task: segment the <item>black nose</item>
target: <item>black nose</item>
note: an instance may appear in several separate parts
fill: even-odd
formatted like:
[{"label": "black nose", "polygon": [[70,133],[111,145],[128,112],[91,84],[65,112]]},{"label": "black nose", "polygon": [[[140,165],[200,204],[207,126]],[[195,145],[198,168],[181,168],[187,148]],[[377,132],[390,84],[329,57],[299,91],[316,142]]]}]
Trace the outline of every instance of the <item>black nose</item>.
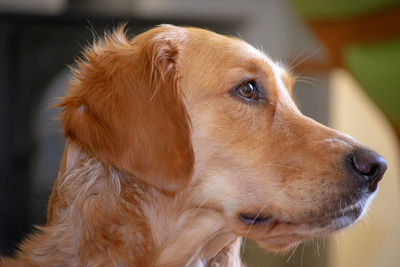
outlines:
[{"label": "black nose", "polygon": [[355,175],[361,178],[366,180],[368,189],[370,192],[374,192],[376,190],[378,183],[382,178],[387,168],[387,164],[385,160],[377,153],[373,151],[361,149],[354,152],[348,156],[348,159],[351,167],[351,172]]}]

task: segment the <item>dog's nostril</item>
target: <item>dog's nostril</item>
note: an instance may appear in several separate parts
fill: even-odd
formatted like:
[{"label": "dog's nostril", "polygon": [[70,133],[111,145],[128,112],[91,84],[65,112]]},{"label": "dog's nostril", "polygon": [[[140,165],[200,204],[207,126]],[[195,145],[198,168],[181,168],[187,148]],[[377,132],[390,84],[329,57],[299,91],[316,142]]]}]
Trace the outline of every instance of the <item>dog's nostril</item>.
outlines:
[{"label": "dog's nostril", "polygon": [[376,190],[378,182],[382,179],[383,175],[387,168],[387,164],[385,160],[377,153],[373,151],[367,150],[358,150],[353,153],[349,155],[351,163],[352,172],[358,175],[357,176],[365,177],[367,181],[368,188],[370,192],[374,192]]}]

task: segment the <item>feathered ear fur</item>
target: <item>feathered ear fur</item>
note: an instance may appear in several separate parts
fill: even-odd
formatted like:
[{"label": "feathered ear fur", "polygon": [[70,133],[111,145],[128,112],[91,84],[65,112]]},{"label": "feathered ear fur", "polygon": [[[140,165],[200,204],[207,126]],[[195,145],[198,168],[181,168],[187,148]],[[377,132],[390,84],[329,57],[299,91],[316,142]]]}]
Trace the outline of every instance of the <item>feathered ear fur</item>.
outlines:
[{"label": "feathered ear fur", "polygon": [[167,191],[174,191],[185,185],[192,175],[194,161],[190,133],[190,120],[179,89],[179,77],[176,63],[180,53],[180,44],[185,41],[185,33],[183,29],[172,26],[161,26],[138,36],[129,41],[126,38],[122,28],[95,45],[84,53],[84,59],[78,62],[67,96],[58,105],[63,108],[61,115],[64,126],[65,136],[78,144],[87,152],[104,164],[109,164],[120,170],[145,182]]}]

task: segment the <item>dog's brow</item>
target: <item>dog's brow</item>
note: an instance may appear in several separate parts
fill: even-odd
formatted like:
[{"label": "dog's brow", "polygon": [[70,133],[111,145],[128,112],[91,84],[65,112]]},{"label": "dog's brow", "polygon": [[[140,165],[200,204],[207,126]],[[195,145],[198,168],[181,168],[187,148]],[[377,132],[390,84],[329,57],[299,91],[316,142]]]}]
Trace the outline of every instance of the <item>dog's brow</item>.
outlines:
[{"label": "dog's brow", "polygon": [[290,97],[288,91],[288,89],[284,83],[282,79],[282,75],[286,73],[281,67],[271,60],[272,59],[267,58],[267,60],[272,69],[272,72],[274,76],[274,79],[278,87],[282,93],[287,94],[288,97]]}]

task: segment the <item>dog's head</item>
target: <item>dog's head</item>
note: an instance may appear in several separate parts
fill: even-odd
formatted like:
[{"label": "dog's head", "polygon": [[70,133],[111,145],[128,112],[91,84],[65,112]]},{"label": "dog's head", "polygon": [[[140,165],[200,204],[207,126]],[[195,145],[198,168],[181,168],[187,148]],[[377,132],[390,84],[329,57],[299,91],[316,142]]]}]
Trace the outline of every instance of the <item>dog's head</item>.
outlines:
[{"label": "dog's head", "polygon": [[190,192],[190,202],[212,209],[220,215],[226,226],[239,236],[248,236],[270,250],[283,250],[298,242],[347,227],[359,218],[365,209],[386,169],[386,163],[379,155],[365,148],[353,138],[321,125],[301,114],[292,99],[293,78],[284,68],[244,41],[193,28],[183,28],[165,25],[144,33],[128,41],[120,31],[85,53],[85,60],[79,63],[69,94],[61,103],[66,136],[102,162],[165,192]]}]

